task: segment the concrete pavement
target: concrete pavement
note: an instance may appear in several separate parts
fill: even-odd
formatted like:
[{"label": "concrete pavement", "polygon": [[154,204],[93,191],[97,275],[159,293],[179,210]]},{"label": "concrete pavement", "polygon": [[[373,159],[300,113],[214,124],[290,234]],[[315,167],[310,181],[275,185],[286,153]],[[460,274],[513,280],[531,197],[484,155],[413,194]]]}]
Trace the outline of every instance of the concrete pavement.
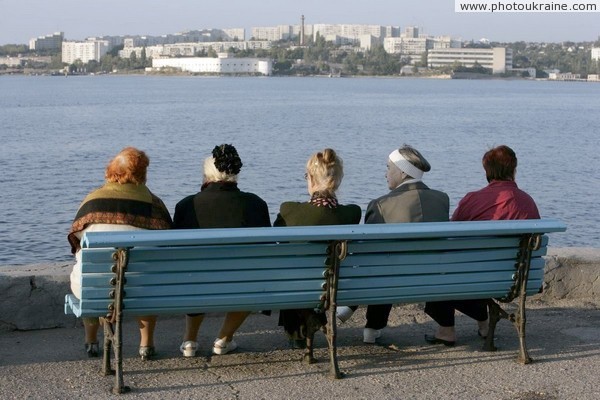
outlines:
[{"label": "concrete pavement", "polygon": [[[184,324],[183,318],[160,318],[156,334],[157,360],[142,362],[137,355],[138,330],[133,322],[126,323],[124,334],[124,380],[133,390],[124,399],[333,399],[492,399],[513,400],[600,399],[600,387],[597,383],[600,370],[600,300],[587,299],[546,301],[535,297],[528,301],[527,343],[535,363],[524,365],[515,363],[518,347],[516,331],[507,320],[500,321],[497,332],[497,353],[480,352],[482,341],[477,335],[475,322],[461,315],[457,320],[458,344],[453,348],[426,344],[422,336],[433,331],[434,325],[423,312],[421,305],[396,306],[379,345],[362,344],[363,308],[347,323],[339,327],[338,336],[340,368],[348,375],[342,380],[330,380],[327,375],[329,365],[324,335],[318,333],[316,354],[320,362],[309,366],[302,364],[300,351],[288,349],[287,341],[277,323],[277,312],[272,316],[252,315],[242,327],[236,337],[240,350],[224,356],[210,356],[210,349],[223,317],[217,315],[208,317],[200,330],[200,356],[184,360],[178,349]],[[25,331],[0,332],[0,398],[57,399],[101,399],[118,397],[109,393],[114,377],[100,377],[101,359],[86,359],[83,349],[83,328],[76,322],[65,328]]]}]

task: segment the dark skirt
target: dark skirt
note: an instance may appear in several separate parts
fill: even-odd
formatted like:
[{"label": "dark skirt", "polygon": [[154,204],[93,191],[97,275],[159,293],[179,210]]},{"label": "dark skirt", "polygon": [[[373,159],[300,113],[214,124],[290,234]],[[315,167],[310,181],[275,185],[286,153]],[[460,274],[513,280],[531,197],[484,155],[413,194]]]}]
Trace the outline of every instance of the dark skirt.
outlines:
[{"label": "dark skirt", "polygon": [[319,330],[322,326],[326,325],[327,321],[325,313],[318,313],[311,309],[294,309],[290,310],[280,310],[279,317],[279,326],[283,326],[287,335],[290,340],[305,340],[310,333]]}]

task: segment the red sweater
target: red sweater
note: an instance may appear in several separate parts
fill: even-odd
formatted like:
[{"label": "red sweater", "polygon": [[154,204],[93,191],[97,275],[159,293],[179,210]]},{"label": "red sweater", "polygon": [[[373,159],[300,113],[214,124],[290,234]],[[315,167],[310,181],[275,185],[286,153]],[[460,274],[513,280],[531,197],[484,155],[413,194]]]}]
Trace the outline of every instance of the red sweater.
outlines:
[{"label": "red sweater", "polygon": [[468,193],[459,203],[450,220],[457,221],[498,220],[533,219],[539,219],[540,217],[537,207],[533,199],[526,193],[518,188],[514,181],[493,181],[483,189],[473,192]]}]

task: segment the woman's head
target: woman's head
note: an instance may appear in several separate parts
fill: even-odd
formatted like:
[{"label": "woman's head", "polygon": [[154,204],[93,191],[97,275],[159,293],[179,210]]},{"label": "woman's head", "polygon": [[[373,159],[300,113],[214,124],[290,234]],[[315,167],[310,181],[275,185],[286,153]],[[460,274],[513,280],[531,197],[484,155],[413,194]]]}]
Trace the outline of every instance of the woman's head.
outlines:
[{"label": "woman's head", "polygon": [[510,147],[503,145],[491,149],[486,152],[483,157],[482,162],[486,175],[487,181],[490,182],[494,180],[505,181],[513,181],[515,177],[517,162],[517,158],[515,152]]},{"label": "woman's head", "polygon": [[147,168],[149,164],[149,159],[145,153],[133,147],[126,147],[117,154],[108,164],[105,171],[105,178],[107,182],[124,184],[128,183],[137,184],[145,184],[146,182]]},{"label": "woman's head", "polygon": [[312,155],[309,159],[306,165],[307,176],[309,191],[311,195],[315,192],[320,192],[328,196],[335,196],[335,193],[340,185],[343,177],[343,162],[333,149],[327,148]]},{"label": "woman's head", "polygon": [[229,144],[222,144],[214,148],[211,156],[205,159],[204,164],[204,183],[215,182],[237,182],[237,177],[243,164],[234,146]]}]

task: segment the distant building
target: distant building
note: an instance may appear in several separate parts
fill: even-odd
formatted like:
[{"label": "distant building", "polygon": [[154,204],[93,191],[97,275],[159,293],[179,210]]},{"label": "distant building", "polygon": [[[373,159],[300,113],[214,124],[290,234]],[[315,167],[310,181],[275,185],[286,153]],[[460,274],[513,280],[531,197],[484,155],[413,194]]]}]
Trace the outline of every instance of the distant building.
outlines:
[{"label": "distant building", "polygon": [[407,38],[419,38],[419,28],[417,27],[411,26],[407,26],[409,27],[405,27],[403,34],[402,32],[402,37]]},{"label": "distant building", "polygon": [[592,48],[591,51],[591,59],[595,61],[600,61],[600,47],[596,48]]},{"label": "distant building", "polygon": [[568,73],[550,73],[548,78],[549,80],[568,81],[578,81],[582,80],[581,75],[579,74],[574,74],[570,72],[566,72]]},{"label": "distant building", "polygon": [[513,68],[512,70],[513,74],[516,74],[525,75],[525,72],[528,78],[536,78],[537,74],[537,70],[532,67],[528,67],[530,68]]},{"label": "distant building", "polygon": [[154,69],[169,68],[176,68],[187,72],[198,73],[221,74],[261,74],[267,76],[272,74],[272,63],[270,59],[247,58],[232,58],[225,54],[219,54],[219,58],[203,57],[169,58],[152,59],[152,66]]},{"label": "distant building", "polygon": [[[302,25],[279,25],[272,27],[255,27],[251,28],[251,39],[256,40],[278,41],[283,40],[288,40],[297,41],[301,35]],[[304,31],[305,35],[312,35],[313,31],[312,25],[304,25]]]},{"label": "distant building", "polygon": [[99,41],[85,41],[81,42],[69,41],[63,41],[62,46],[62,63],[72,64],[79,59],[83,64],[93,60],[97,61],[109,51],[110,45],[108,41],[101,40]]},{"label": "distant building", "polygon": [[589,74],[587,78],[587,81],[594,82],[600,82],[600,75],[596,74]]},{"label": "distant building", "polygon": [[492,70],[492,73],[497,74],[509,72],[512,70],[512,48],[497,47],[495,48],[463,48],[457,49],[453,48],[443,49],[433,49],[428,52],[428,66],[434,68],[449,66],[458,63],[466,67],[473,67],[476,63],[485,68]]},{"label": "distant building", "polygon": [[383,42],[384,48],[388,54],[397,54],[414,57],[419,57],[428,50],[436,49],[461,48],[462,42],[448,36],[436,37],[408,37],[404,36],[400,37],[385,38]]},{"label": "distant building", "polygon": [[118,52],[119,57],[124,58],[130,58],[133,52],[139,58],[144,48],[146,52],[146,57],[150,58],[177,57],[193,57],[203,52],[207,52],[211,49],[217,52],[228,52],[232,49],[237,50],[245,50],[270,49],[272,45],[272,41],[241,41],[201,42],[197,42],[168,44],[149,46],[138,46],[134,47],[129,45],[134,42],[125,38],[125,47]]},{"label": "distant building", "polygon": [[34,38],[29,41],[29,50],[61,50],[62,43],[64,39],[64,32],[56,32],[51,35],[41,36],[37,38]]},{"label": "distant building", "polygon": [[360,38],[365,36],[370,35],[379,40],[380,44],[387,35],[398,35],[400,28],[398,27],[374,25],[342,24],[313,24],[313,40],[318,34],[326,39],[340,45],[347,44],[356,44],[360,43]]}]

